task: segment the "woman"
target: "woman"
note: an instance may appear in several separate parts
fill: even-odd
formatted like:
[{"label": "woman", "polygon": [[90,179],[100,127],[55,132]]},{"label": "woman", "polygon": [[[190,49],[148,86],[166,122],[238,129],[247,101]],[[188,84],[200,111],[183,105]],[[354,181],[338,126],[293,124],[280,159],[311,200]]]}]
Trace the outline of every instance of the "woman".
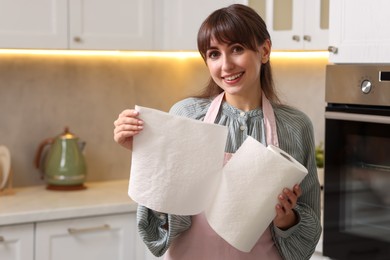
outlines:
[{"label": "woman", "polygon": [[[299,260],[310,259],[321,234],[320,217],[320,187],[317,179],[312,125],[308,117],[298,110],[281,104],[275,92],[270,65],[271,40],[265,24],[259,15],[249,7],[237,4],[214,11],[201,25],[198,35],[198,48],[209,70],[211,77],[208,85],[201,96],[185,99],[177,103],[171,108],[170,113],[195,119],[228,126],[229,132],[226,150],[227,155],[234,153],[249,135],[265,144],[273,144],[290,154],[308,169],[309,173],[299,185],[295,185],[292,190],[286,188],[282,190],[278,198],[279,203],[275,207],[276,216],[268,229],[261,236],[250,253],[241,252],[228,244],[213,231],[202,214],[194,216],[184,216],[170,215],[153,211],[140,204],[137,214],[139,233],[152,253],[158,256],[165,254],[165,259],[179,260],[188,259],[235,259],[239,260],[248,259],[295,259]],[[114,140],[125,147],[131,150],[133,137],[143,129],[143,122],[138,117],[138,113],[133,110],[124,110],[115,122]]]}]

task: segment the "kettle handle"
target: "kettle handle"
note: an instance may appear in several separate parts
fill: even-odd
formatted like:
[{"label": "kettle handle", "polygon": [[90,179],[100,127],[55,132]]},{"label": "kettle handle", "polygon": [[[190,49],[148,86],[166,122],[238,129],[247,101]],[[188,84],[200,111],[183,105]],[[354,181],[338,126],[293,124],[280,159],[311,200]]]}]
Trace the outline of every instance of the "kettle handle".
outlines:
[{"label": "kettle handle", "polygon": [[[37,169],[40,169],[41,165],[42,158],[42,153],[45,147],[48,145],[52,144],[54,141],[54,139],[52,138],[47,138],[40,143],[38,147],[35,155],[34,164]],[[41,179],[43,179],[44,174],[42,170],[41,173]]]}]

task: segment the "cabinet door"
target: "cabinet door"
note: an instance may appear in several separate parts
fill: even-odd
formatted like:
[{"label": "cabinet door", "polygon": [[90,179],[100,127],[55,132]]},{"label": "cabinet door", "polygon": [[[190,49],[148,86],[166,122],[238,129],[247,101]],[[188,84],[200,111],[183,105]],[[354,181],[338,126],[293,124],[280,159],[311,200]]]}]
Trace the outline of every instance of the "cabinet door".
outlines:
[{"label": "cabinet door", "polygon": [[[267,24],[273,44],[273,50],[323,50],[327,49],[328,41],[329,13],[329,0],[262,0],[265,1],[265,18],[263,17]],[[253,0],[252,2],[257,2]]]},{"label": "cabinet door", "polygon": [[111,215],[88,218],[80,218],[60,221],[56,221],[37,223],[36,232],[36,259],[43,260],[67,260],[71,259],[94,260],[104,260],[111,259],[120,260],[137,259],[137,255],[141,254],[137,252],[136,239],[137,234],[136,225],[136,218],[135,213],[131,214],[125,214]]},{"label": "cabinet door", "polygon": [[4,226],[0,227],[0,259],[5,260],[34,260],[34,252],[33,248],[34,244],[34,224],[25,224],[21,225]]},{"label": "cabinet door", "polygon": [[329,0],[305,0],[305,18],[303,30],[303,41],[305,50],[327,50],[328,46],[329,32]]},{"label": "cabinet door", "polygon": [[267,23],[268,30],[271,36],[272,44],[274,50],[299,50],[303,49],[303,35],[304,13],[304,0],[266,0],[266,18],[265,22]]},{"label": "cabinet door", "polygon": [[0,48],[44,48],[48,49],[57,48],[67,48],[67,0],[0,0]]},{"label": "cabinet door", "polygon": [[334,47],[334,52],[330,52],[330,61],[334,63],[390,63],[390,26],[388,14],[388,10],[390,10],[390,1],[386,0],[377,0],[373,1],[367,0],[331,0],[330,5],[330,20],[329,45]]},{"label": "cabinet door", "polygon": [[201,24],[207,16],[217,9],[227,6],[234,3],[245,3],[248,1],[232,0],[222,0],[218,1],[202,0],[193,1],[183,0],[167,0],[165,1],[157,1],[157,9],[163,10],[161,17],[158,17],[156,27],[157,34],[156,37],[156,45],[159,49],[166,50],[197,50],[197,34]]},{"label": "cabinet door", "polygon": [[154,12],[152,0],[69,0],[70,16],[69,49],[96,49],[127,50],[131,49],[144,50],[151,50],[153,47],[153,26]]}]

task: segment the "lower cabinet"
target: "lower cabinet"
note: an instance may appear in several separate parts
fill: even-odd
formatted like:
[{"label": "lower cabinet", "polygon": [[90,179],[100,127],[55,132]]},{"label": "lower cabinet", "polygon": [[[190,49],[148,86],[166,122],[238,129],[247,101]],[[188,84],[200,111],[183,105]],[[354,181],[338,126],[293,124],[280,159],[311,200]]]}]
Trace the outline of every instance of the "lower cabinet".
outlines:
[{"label": "lower cabinet", "polygon": [[33,222],[28,224],[15,225],[7,226],[0,226],[0,260],[34,260],[34,226]]},{"label": "lower cabinet", "polygon": [[121,214],[117,215],[112,215],[88,218],[81,218],[57,221],[41,222],[36,224],[36,233],[35,237],[36,245],[36,259],[43,260],[67,260],[71,259],[90,260],[98,260],[115,259],[120,260],[137,259],[136,237],[137,237],[135,214]]},{"label": "lower cabinet", "polygon": [[78,218],[5,226],[0,226],[0,260],[109,260],[149,260],[158,259],[151,254],[141,240],[138,234],[136,224],[136,213],[125,213],[92,217]]}]

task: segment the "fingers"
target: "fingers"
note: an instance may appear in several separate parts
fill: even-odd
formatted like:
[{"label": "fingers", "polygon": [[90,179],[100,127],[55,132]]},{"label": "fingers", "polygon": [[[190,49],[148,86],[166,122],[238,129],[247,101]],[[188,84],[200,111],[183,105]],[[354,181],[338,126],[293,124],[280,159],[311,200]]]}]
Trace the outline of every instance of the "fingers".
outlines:
[{"label": "fingers", "polygon": [[132,145],[132,137],[142,131],[144,123],[139,117],[139,112],[135,110],[131,109],[126,109],[119,114],[117,119],[114,122],[114,140],[118,143],[130,149],[131,149]]},{"label": "fingers", "polygon": [[301,195],[302,193],[301,189],[299,185],[295,185],[292,190],[291,190],[287,188],[283,189],[282,193],[278,196],[278,199],[280,204],[276,205],[279,206],[277,209],[278,210],[283,210],[285,213],[292,210],[296,205],[298,199]]},{"label": "fingers", "polygon": [[278,197],[279,203],[275,207],[276,212],[276,216],[273,221],[276,226],[282,229],[287,229],[292,226],[296,224],[297,220],[297,217],[293,209],[296,206],[298,198],[302,195],[302,191],[299,185],[295,185],[292,190],[287,188],[283,189],[282,193]]}]

